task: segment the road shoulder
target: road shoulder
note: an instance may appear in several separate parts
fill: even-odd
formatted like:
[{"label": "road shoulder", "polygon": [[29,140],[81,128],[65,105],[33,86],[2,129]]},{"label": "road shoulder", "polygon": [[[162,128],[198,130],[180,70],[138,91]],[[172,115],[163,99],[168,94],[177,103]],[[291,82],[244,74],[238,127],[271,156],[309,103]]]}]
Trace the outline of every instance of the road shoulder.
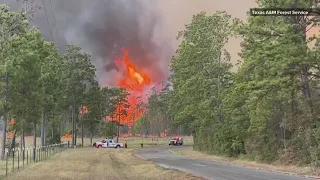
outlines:
[{"label": "road shoulder", "polygon": [[194,159],[205,160],[209,160],[225,164],[237,166],[253,168],[263,170],[274,172],[280,172],[286,174],[297,175],[304,176],[316,179],[320,179],[320,169],[313,168],[309,167],[302,167],[286,165],[270,164],[257,163],[257,162],[240,159],[231,158],[218,156],[210,155],[198,151],[194,151],[192,147],[185,147],[183,148],[177,148],[169,150],[173,154]]}]

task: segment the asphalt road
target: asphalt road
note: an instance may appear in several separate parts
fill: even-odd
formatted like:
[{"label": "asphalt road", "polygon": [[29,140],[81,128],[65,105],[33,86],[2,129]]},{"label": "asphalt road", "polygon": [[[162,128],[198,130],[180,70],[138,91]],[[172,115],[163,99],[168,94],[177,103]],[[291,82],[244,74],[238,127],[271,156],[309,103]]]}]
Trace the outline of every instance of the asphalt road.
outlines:
[{"label": "asphalt road", "polygon": [[223,164],[212,161],[206,160],[197,160],[184,157],[177,155],[173,154],[168,150],[175,148],[184,148],[182,147],[159,147],[155,148],[146,148],[135,151],[135,155],[145,160],[154,162],[163,167],[168,168],[175,169],[186,172],[191,173],[196,176],[202,177],[211,180],[305,180],[310,178],[301,177],[292,175],[288,175],[283,173],[270,172],[252,168],[241,167],[237,166]]}]

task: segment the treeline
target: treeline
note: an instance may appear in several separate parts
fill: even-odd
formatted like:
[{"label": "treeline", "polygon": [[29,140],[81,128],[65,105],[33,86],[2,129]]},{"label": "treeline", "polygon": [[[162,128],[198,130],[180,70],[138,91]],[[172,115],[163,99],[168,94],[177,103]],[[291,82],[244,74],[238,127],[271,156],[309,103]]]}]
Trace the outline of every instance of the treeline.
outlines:
[{"label": "treeline", "polygon": [[152,88],[151,93],[146,102],[146,103],[142,101],[139,103],[137,108],[144,110],[145,115],[138,119],[134,124],[132,130],[133,134],[140,134],[146,136],[161,136],[184,135],[191,135],[191,130],[187,125],[174,122],[172,114],[169,111],[169,99],[172,92],[170,89],[171,85],[168,83],[160,89]]},{"label": "treeline", "polygon": [[[296,16],[248,16],[246,23],[240,21],[223,12],[217,12],[211,16],[203,12],[194,16],[191,23],[187,25],[185,30],[180,32],[178,37],[183,39],[171,63],[172,75],[170,79],[173,90],[169,92],[168,105],[168,111],[175,123],[187,125],[192,131],[195,149],[213,154],[227,155],[236,157],[242,155],[259,161],[304,164],[320,166],[320,51],[320,42],[318,37],[307,38],[306,34],[310,28],[314,28],[319,22],[319,16],[300,17]],[[273,1],[265,0],[258,0],[259,8],[288,8],[293,7],[308,8],[315,4],[313,0],[277,0]],[[237,64],[237,71],[233,72],[229,54],[224,48],[230,36],[237,36],[242,38],[240,60]]]},{"label": "treeline", "polygon": [[[21,136],[20,145],[21,149],[25,147],[25,134],[34,135],[33,146],[39,146],[35,138],[41,134],[41,146],[60,142],[61,135],[68,132],[72,133],[72,140],[71,144],[75,145],[77,134],[83,136],[88,133],[91,137],[91,142],[93,135],[104,132],[106,129],[97,129],[99,123],[104,122],[105,115],[111,115],[115,110],[117,105],[124,100],[123,94],[127,95],[124,89],[112,88],[105,87],[101,88],[95,78],[96,69],[92,63],[90,55],[82,51],[81,48],[73,45],[68,45],[63,53],[60,53],[53,42],[47,41],[43,38],[39,30],[35,28],[28,28],[29,23],[27,14],[24,12],[11,12],[6,5],[0,5],[0,72],[1,80],[0,87],[2,92],[0,104],[1,114],[4,124],[4,131],[2,135],[1,150],[1,159],[4,158],[6,147],[11,148],[15,148],[15,140],[17,136]],[[15,123],[10,129],[14,132],[14,136],[11,142],[7,142],[8,123],[9,119],[14,119]],[[33,151],[34,158],[36,151]]]}]

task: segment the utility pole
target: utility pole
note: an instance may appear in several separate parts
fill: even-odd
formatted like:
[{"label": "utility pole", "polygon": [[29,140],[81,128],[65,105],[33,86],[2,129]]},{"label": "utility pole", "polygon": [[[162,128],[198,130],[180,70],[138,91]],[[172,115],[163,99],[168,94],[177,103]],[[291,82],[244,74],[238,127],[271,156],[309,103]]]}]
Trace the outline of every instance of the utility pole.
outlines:
[{"label": "utility pole", "polygon": [[8,101],[9,79],[9,75],[7,71],[5,74],[5,90],[4,107],[4,111],[3,120],[4,124],[2,138],[3,136],[2,143],[1,153],[1,157],[0,159],[3,160],[4,160],[5,156],[5,151],[6,143],[7,133],[8,117],[7,118],[8,114],[7,115],[8,111],[7,102]]}]

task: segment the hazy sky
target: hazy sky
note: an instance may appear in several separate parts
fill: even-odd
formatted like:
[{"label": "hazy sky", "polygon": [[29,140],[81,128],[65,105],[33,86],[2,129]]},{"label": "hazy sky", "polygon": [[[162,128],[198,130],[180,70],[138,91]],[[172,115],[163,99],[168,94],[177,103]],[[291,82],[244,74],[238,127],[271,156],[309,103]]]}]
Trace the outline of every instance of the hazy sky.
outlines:
[{"label": "hazy sky", "polygon": [[[57,45],[63,50],[64,44],[75,44],[81,46],[86,51],[93,55],[93,59],[98,71],[99,81],[104,84],[112,84],[115,77],[121,75],[113,65],[114,55],[119,53],[120,46],[128,47],[133,57],[135,63],[154,74],[153,80],[160,81],[169,74],[168,64],[178,44],[176,37],[178,31],[183,30],[185,24],[190,23],[193,15],[203,11],[211,14],[218,10],[222,11],[226,11],[233,16],[245,20],[247,11],[251,8],[255,6],[255,0],[240,0],[50,0],[44,0],[53,38]],[[51,40],[50,34],[42,0],[35,0],[35,3],[42,7],[35,13],[33,25],[40,28],[47,40]],[[231,39],[227,47],[228,52],[231,53],[232,61],[235,62],[239,59],[237,56],[240,40]],[[18,10],[24,7],[23,0],[0,0],[0,4],[5,3],[13,10]],[[56,20],[55,24],[53,16]]]},{"label": "hazy sky", "polygon": [[[158,0],[159,7],[164,17],[168,23],[170,27],[169,29],[172,31],[171,36],[175,36],[178,31],[183,29],[185,24],[190,23],[193,15],[202,11],[206,11],[209,15],[217,11],[225,11],[234,17],[241,18],[239,19],[245,20],[247,16],[246,14],[249,9],[255,6],[255,0],[241,0],[241,3],[239,3],[239,0],[162,0]],[[233,42],[227,47],[233,52],[237,51],[239,48],[239,42]],[[175,47],[177,42],[173,42]]]}]

